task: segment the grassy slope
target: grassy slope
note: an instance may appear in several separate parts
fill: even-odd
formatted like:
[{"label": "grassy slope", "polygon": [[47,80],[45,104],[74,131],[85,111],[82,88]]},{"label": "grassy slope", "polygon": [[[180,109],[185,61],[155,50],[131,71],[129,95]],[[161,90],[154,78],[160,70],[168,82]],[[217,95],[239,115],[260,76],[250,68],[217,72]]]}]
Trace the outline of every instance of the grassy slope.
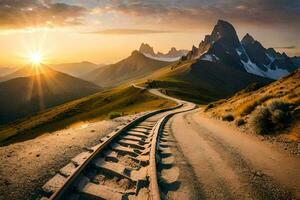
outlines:
[{"label": "grassy slope", "polygon": [[153,72],[169,64],[169,62],[165,62],[152,59],[145,56],[141,53],[135,50],[128,58],[122,60],[118,63],[101,67],[83,76],[83,79],[85,79],[95,83],[103,87],[111,87],[119,85],[128,82],[137,78],[143,77],[148,75]]},{"label": "grassy slope", "polygon": [[126,86],[121,86],[112,90],[102,92],[67,103],[48,110],[44,112],[26,119],[15,122],[0,128],[0,142],[6,144],[18,141],[21,141],[33,138],[45,132],[50,132],[61,129],[78,122],[99,120],[108,118],[111,111],[120,112],[124,115],[133,114],[137,112],[166,108],[175,105],[175,103],[151,94],[149,92]]},{"label": "grassy slope", "polygon": [[[201,104],[215,101],[233,94],[246,86],[252,82],[256,82],[257,81],[265,85],[269,80],[262,78],[222,65],[205,61],[198,62],[194,61],[187,61],[185,62],[180,62],[172,64],[157,71],[151,75],[139,80],[140,84],[150,81],[151,83],[151,87],[165,88],[167,94],[190,101]],[[240,77],[238,78],[232,78],[234,77]]]},{"label": "grassy slope", "polygon": [[[272,83],[255,91],[246,91],[244,90],[239,92],[230,98],[228,99],[221,100],[212,104],[214,107],[208,110],[208,113],[215,117],[221,118],[226,115],[231,114],[237,120],[241,118],[248,122],[254,114],[257,108],[262,105],[267,105],[271,102],[275,100],[281,100],[288,103],[294,105],[294,109],[299,111],[300,107],[300,69],[290,75]],[[296,119],[288,131],[289,139],[296,140],[300,140],[300,125],[299,120]],[[247,127],[250,128],[251,124],[247,123]]]},{"label": "grassy slope", "polygon": [[[66,74],[49,69],[48,68],[46,73],[38,74],[32,76],[15,78],[4,82],[0,82],[0,125],[28,116],[32,115],[42,110],[68,102],[89,95],[93,94],[102,90],[100,87],[94,84]],[[33,71],[30,68],[29,71]]]},{"label": "grassy slope", "polygon": [[91,72],[93,70],[97,69],[99,66],[93,63],[92,63],[85,61],[84,62],[76,63],[66,63],[54,65],[49,66],[55,70],[72,75],[73,76],[79,77],[87,73],[87,72]]}]

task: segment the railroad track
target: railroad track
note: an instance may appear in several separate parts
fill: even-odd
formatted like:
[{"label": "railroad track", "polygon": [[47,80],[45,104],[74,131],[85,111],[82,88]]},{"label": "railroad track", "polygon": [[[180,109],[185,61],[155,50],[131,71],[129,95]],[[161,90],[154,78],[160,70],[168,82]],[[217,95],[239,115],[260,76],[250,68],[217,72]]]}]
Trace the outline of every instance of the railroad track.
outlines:
[{"label": "railroad track", "polygon": [[164,137],[164,125],[169,118],[176,113],[186,111],[191,109],[185,107],[185,102],[172,108],[152,112],[134,120],[131,122],[120,127],[115,131],[102,138],[99,144],[74,157],[71,162],[64,167],[51,179],[42,187],[43,193],[42,200],[50,199],[53,200],[83,200],[106,199],[152,199],[159,200],[160,196],[158,180],[159,180],[156,167],[160,157],[157,150],[160,149],[160,153],[168,151],[167,147],[161,143],[167,142]]}]

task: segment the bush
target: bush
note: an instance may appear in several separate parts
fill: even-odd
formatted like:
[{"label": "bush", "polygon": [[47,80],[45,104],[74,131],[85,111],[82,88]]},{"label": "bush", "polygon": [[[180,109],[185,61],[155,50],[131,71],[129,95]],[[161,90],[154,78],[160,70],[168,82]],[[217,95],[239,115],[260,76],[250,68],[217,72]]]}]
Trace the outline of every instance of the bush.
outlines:
[{"label": "bush", "polygon": [[212,103],[210,103],[206,106],[205,111],[207,111],[212,108],[216,106]]},{"label": "bush", "polygon": [[270,130],[272,127],[271,114],[270,110],[266,107],[260,106],[262,107],[257,108],[257,109],[253,116],[252,121],[253,126],[256,133],[261,134],[267,134]]},{"label": "bush", "polygon": [[281,100],[275,100],[266,106],[262,106],[258,108],[252,118],[252,123],[255,131],[260,134],[269,134],[275,131],[285,128],[289,123],[291,119],[291,105]]},{"label": "bush", "polygon": [[241,119],[236,120],[236,124],[237,126],[241,126],[247,123],[246,122],[243,118],[239,118]]},{"label": "bush", "polygon": [[280,110],[285,112],[290,111],[290,106],[292,105],[281,100],[276,100],[272,101],[269,105],[269,107],[271,111]]},{"label": "bush", "polygon": [[108,116],[109,116],[109,119],[112,119],[122,116],[122,113],[118,112],[110,112]]},{"label": "bush", "polygon": [[223,116],[222,119],[224,121],[229,121],[230,122],[234,120],[234,116],[231,114],[227,114]]}]

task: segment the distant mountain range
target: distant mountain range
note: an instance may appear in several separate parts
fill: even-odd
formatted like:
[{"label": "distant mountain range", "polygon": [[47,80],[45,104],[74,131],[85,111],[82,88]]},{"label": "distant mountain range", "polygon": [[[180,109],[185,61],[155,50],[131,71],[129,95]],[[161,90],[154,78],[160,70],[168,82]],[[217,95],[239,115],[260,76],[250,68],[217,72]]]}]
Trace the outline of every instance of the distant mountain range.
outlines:
[{"label": "distant mountain range", "polygon": [[190,51],[186,50],[178,50],[174,47],[171,48],[166,54],[159,52],[155,53],[153,47],[146,43],[142,43],[139,49],[139,52],[150,58],[158,60],[165,61],[169,62],[176,61],[180,60],[181,57],[185,55]]},{"label": "distant mountain range", "polygon": [[7,75],[7,74],[11,73],[15,70],[17,70],[15,68],[11,67],[0,67],[0,77],[3,76]]},{"label": "distant mountain range", "polygon": [[73,76],[78,77],[82,76],[94,70],[103,65],[98,65],[90,62],[84,61],[85,62],[73,63],[66,63],[54,65],[51,65],[50,67],[55,70],[69,74]]},{"label": "distant mountain range", "polygon": [[211,34],[205,36],[204,40],[201,41],[198,47],[193,46],[191,51],[187,55],[182,57],[182,60],[204,60],[212,62],[219,63],[256,75],[273,79],[278,79],[283,76],[288,74],[296,69],[300,66],[298,57],[290,58],[284,53],[277,52],[272,48],[267,49],[259,42],[253,38],[250,34],[246,34],[240,42],[233,25],[228,22],[221,20],[219,20],[215,26]]},{"label": "distant mountain range", "polygon": [[161,68],[170,64],[169,62],[161,61],[149,58],[144,55],[138,51],[133,51],[129,57],[124,59],[117,63],[97,68],[97,69],[92,71],[81,78],[97,84],[103,87],[112,87],[128,81],[143,77],[148,75]]},{"label": "distant mountain range", "polygon": [[[56,64],[48,65],[46,66],[57,71],[63,72],[76,77],[80,77],[104,65],[100,64],[98,65],[90,62],[84,61],[83,62],[73,63],[68,63]],[[16,68],[0,67],[0,82],[3,81],[9,80],[13,78],[29,76],[34,75],[31,70],[30,67],[26,66],[27,67]],[[45,68],[44,66],[44,70],[46,70]]]},{"label": "distant mountain range", "polygon": [[[45,109],[82,97],[95,93],[101,90],[100,87],[89,82],[71,76],[64,73],[58,72],[46,67],[45,67],[39,72],[30,67],[24,67],[9,76],[10,80],[2,82],[0,82],[0,124],[12,121],[38,112]],[[18,76],[22,73],[22,77],[15,78],[14,76]]]},{"label": "distant mountain range", "polygon": [[51,69],[47,67],[43,67],[39,70],[37,70],[34,68],[30,66],[24,66],[26,67],[19,68],[14,71],[13,72],[8,74],[4,76],[0,76],[0,82],[7,81],[15,78],[24,77],[33,76],[42,73],[46,73],[50,71],[51,71]]}]

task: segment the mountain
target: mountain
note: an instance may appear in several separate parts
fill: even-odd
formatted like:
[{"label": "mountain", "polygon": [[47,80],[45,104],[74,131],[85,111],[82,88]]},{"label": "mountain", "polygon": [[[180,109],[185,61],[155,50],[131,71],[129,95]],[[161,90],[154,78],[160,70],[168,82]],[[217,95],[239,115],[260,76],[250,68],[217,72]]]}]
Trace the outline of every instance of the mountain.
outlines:
[{"label": "mountain", "polygon": [[156,55],[154,51],[153,46],[152,48],[149,44],[145,43],[142,43],[139,49],[139,53],[140,52],[144,54],[146,54],[152,56],[156,56]]},{"label": "mountain", "polygon": [[246,87],[251,84],[256,83],[261,86],[265,85],[271,82],[273,80],[248,73],[242,70],[227,66],[221,63],[212,62],[204,60],[192,60],[190,61],[183,61],[171,64],[158,70],[144,78],[136,81],[138,83],[142,83],[151,88],[162,88],[168,95],[202,104],[208,102],[215,101],[221,98],[225,98]]},{"label": "mountain", "polygon": [[169,64],[169,62],[160,61],[149,58],[144,55],[138,51],[133,51],[131,55],[127,58],[115,64],[104,66],[92,71],[86,75],[81,78],[90,81],[99,85],[103,87],[111,87],[133,79],[145,76]]},{"label": "mountain", "polygon": [[182,60],[190,60],[199,59],[217,63],[221,63],[229,67],[235,68],[239,70],[258,75],[259,76],[277,79],[295,70],[298,66],[284,53],[277,52],[272,48],[267,49],[259,42],[253,38],[250,34],[246,34],[240,42],[233,25],[228,22],[221,20],[219,20],[215,26],[211,34],[205,36],[204,40],[201,41],[198,47],[193,46],[191,51],[187,55],[182,57]]},{"label": "mountain", "polygon": [[12,73],[15,69],[16,68],[8,67],[0,67],[0,77],[3,76],[8,75],[6,74]]},{"label": "mountain", "polygon": [[165,54],[160,52],[156,53],[155,54],[153,47],[146,43],[142,43],[139,49],[139,52],[152,59],[153,59],[170,62],[175,61],[181,60],[180,59],[180,58],[188,53],[188,50],[178,50],[174,47],[173,47]]},{"label": "mountain", "polygon": [[54,70],[69,74],[76,77],[79,77],[92,71],[93,70],[97,69],[100,66],[93,63],[85,61],[86,62],[74,63],[66,63],[54,65],[49,66]]},{"label": "mountain", "polygon": [[27,66],[20,68],[15,71],[4,76],[0,77],[0,82],[1,82],[9,80],[20,77],[24,77],[33,76],[39,74],[51,72],[53,70],[48,67],[44,65],[42,65],[42,67],[37,68],[29,66]]},{"label": "mountain", "polygon": [[295,64],[293,65],[300,67],[300,57],[295,56],[291,58],[293,63]]},{"label": "mountain", "polygon": [[[14,78],[0,83],[0,124],[12,121],[35,113],[48,108],[91,94],[95,93],[101,90],[101,88],[91,83],[48,68],[42,71],[30,76]],[[19,70],[28,72],[31,70],[21,69]]]}]

